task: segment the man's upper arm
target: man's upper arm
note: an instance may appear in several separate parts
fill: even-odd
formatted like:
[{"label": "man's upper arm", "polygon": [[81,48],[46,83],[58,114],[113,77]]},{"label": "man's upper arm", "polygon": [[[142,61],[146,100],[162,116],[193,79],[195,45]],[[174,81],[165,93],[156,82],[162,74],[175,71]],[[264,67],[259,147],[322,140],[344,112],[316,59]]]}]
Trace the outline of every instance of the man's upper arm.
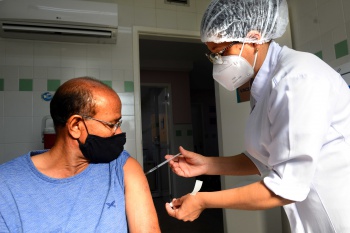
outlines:
[{"label": "man's upper arm", "polygon": [[138,162],[134,158],[130,157],[124,166],[125,195],[126,203],[126,210],[129,228],[130,233],[137,232],[160,232],[157,214],[155,209],[148,182],[145,176],[142,168]]}]

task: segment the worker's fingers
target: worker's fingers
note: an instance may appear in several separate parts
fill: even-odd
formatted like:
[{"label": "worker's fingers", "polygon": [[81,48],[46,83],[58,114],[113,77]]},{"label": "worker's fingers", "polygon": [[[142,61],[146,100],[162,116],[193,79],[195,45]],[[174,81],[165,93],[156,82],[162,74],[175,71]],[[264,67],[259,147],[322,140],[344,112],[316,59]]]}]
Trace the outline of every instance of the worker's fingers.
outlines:
[{"label": "worker's fingers", "polygon": [[180,199],[173,198],[171,202],[170,203],[166,203],[166,206],[165,207],[167,211],[170,216],[176,218],[177,214],[176,216],[176,210],[181,206],[181,202]]},{"label": "worker's fingers", "polygon": [[166,203],[165,206],[167,212],[169,216],[176,218],[176,210],[175,208],[173,209],[170,204],[171,203]]},{"label": "worker's fingers", "polygon": [[177,209],[178,208],[180,207],[182,203],[181,198],[176,199],[175,197],[172,201],[172,204],[173,208]]}]

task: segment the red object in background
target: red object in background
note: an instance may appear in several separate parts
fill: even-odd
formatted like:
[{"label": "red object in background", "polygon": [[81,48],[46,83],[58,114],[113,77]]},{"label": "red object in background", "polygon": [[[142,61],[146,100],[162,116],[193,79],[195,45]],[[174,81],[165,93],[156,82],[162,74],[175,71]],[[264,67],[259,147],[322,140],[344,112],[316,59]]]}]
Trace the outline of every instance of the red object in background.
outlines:
[{"label": "red object in background", "polygon": [[44,145],[44,149],[51,149],[54,144],[56,138],[56,134],[54,133],[44,133],[43,139]]},{"label": "red object in background", "polygon": [[[52,118],[48,115],[46,116],[44,116],[42,120],[42,141],[44,144],[44,149],[51,149],[54,144],[56,138],[56,134],[54,128],[52,124]],[[50,123],[51,120],[51,125]]]}]

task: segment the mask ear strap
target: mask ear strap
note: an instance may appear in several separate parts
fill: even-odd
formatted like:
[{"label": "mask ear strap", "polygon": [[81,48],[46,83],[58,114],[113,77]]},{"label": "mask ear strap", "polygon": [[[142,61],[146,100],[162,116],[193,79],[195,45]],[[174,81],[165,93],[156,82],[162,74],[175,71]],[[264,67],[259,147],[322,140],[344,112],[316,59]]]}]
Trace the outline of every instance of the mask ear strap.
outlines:
[{"label": "mask ear strap", "polygon": [[[85,121],[83,117],[82,116],[82,121],[85,127],[88,134],[89,135],[88,129],[85,123]],[[82,144],[79,139],[78,137],[77,140],[80,146],[81,144],[82,146]]]},{"label": "mask ear strap", "polygon": [[[253,68],[255,68],[256,63],[257,59],[258,49],[255,54],[254,63],[253,64]],[[243,44],[241,50],[239,54],[239,56],[240,58],[243,51],[245,43],[245,41],[243,41]]]},{"label": "mask ear strap", "polygon": [[258,52],[258,49],[255,54],[254,62],[253,65],[253,69],[254,69],[256,64]]},{"label": "mask ear strap", "polygon": [[88,134],[89,134],[89,132],[84,119],[82,117],[82,121],[85,127]]},{"label": "mask ear strap", "polygon": [[239,54],[239,56],[240,58],[243,51],[245,43],[245,41],[243,41],[243,44],[241,50]]}]

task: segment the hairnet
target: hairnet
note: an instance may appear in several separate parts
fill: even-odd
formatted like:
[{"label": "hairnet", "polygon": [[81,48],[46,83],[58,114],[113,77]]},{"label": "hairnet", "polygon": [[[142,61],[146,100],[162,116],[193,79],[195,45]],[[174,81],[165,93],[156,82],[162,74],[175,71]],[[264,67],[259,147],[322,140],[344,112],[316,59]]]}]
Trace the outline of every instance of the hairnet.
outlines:
[{"label": "hairnet", "polygon": [[[250,43],[263,43],[282,36],[288,23],[288,8],[286,0],[213,0],[209,5],[203,16],[200,29],[202,42],[213,42],[217,43],[235,41]],[[261,38],[258,40],[252,37],[255,31],[261,33]]]}]

